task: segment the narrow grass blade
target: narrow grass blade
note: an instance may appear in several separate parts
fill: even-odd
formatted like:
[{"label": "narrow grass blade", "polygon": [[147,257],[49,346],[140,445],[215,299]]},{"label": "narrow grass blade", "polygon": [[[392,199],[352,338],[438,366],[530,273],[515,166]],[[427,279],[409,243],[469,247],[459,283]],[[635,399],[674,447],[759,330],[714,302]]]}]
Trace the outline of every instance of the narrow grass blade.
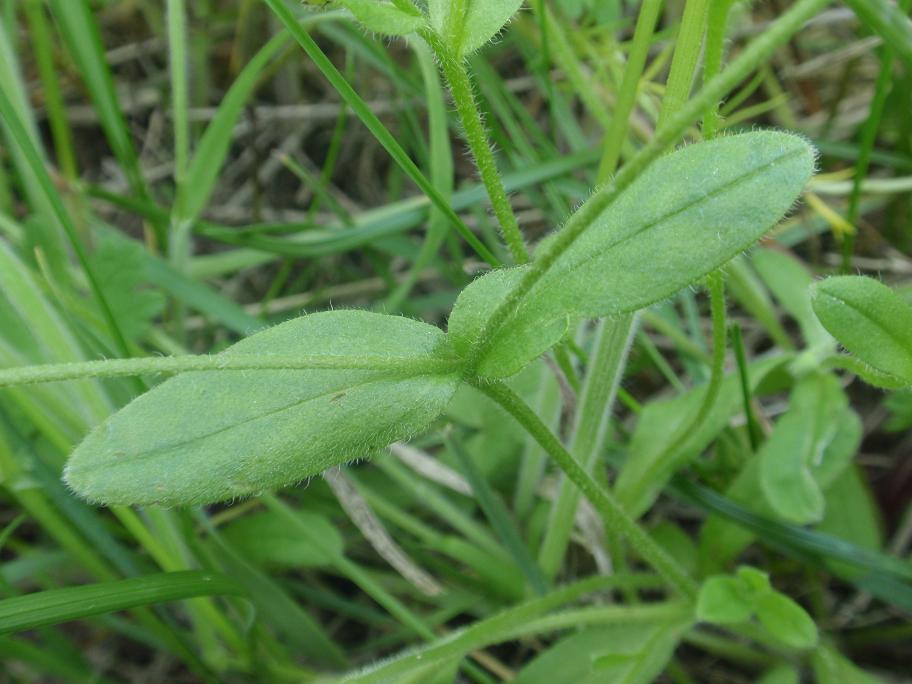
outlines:
[{"label": "narrow grass blade", "polygon": [[0,90],[0,115],[4,120],[13,137],[19,141],[21,150],[27,161],[55,217],[63,227],[82,267],[118,350],[127,357],[130,353],[125,338],[114,316],[102,289],[91,268],[86,251],[81,242],[76,229],[46,169],[42,158],[38,150],[33,144],[14,106],[5,93]]},{"label": "narrow grass blade", "polygon": [[446,436],[445,440],[449,451],[458,459],[466,476],[470,483],[480,506],[494,529],[535,592],[541,595],[547,591],[549,583],[541,569],[530,553],[502,500],[500,500],[461,443],[451,436]]},{"label": "narrow grass blade", "polygon": [[137,195],[145,196],[147,192],[137,154],[122,110],[118,101],[113,79],[98,28],[87,0],[49,0],[49,5],[64,39],[88,90],[108,142],[115,156],[123,168],[132,191]]},{"label": "narrow grass blade", "polygon": [[819,563],[821,559],[842,561],[865,573],[844,573],[837,565],[827,564],[829,570],[886,602],[908,611],[912,609],[912,565],[896,558],[854,545],[842,539],[801,527],[778,522],[752,512],[713,490],[676,475],[669,490],[674,496],[702,509],[722,516],[754,532],[763,543],[804,562]]},{"label": "narrow grass blade", "polygon": [[889,0],[846,0],[846,4],[851,8],[862,22],[871,30],[882,37],[884,41],[888,44],[905,63],[912,70],[912,21],[900,8],[896,3]]},{"label": "narrow grass blade", "polygon": [[474,250],[486,261],[493,266],[499,266],[500,262],[490,251],[469,229],[458,216],[450,205],[429,180],[424,176],[392,134],[382,123],[304,29],[282,0],[264,0],[340,95],[411,180],[429,197],[431,201],[448,219],[451,224]]},{"label": "narrow grass blade", "polygon": [[235,581],[225,575],[198,571],[172,572],[82,586],[37,592],[0,601],[0,634],[6,634],[147,605],[200,596],[233,595],[242,595],[243,591]]}]

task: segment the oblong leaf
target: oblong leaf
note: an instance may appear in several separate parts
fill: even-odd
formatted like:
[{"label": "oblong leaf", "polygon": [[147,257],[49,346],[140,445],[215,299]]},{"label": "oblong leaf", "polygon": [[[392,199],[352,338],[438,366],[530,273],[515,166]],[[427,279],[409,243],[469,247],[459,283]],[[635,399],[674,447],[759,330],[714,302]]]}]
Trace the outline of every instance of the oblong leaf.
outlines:
[{"label": "oblong leaf", "polygon": [[[287,371],[211,371],[187,373],[167,381],[132,402],[95,429],[74,452],[65,471],[66,482],[82,497],[107,504],[191,505],[221,501],[295,483],[348,460],[364,457],[396,440],[406,439],[424,428],[443,411],[460,379],[456,373],[432,375],[420,370],[411,374],[398,370],[315,369]],[[437,328],[404,318],[359,311],[330,311],[302,317],[248,337],[222,353],[228,355],[302,352],[307,354],[388,356],[391,360],[422,359],[445,353],[445,336]]]},{"label": "oblong leaf", "polygon": [[[823,518],[825,504],[821,484],[817,481],[814,470],[823,466],[826,452],[838,433],[848,405],[848,400],[836,378],[830,374],[818,374],[803,379],[795,388],[790,399],[789,410],[780,418],[770,437],[757,453],[760,465],[760,481],[763,494],[775,513],[787,521],[798,524],[817,522]],[[844,459],[841,468],[847,463]]]},{"label": "oblong leaf", "polygon": [[912,308],[887,286],[874,279],[861,276],[841,276],[824,279],[811,287],[812,308],[823,325],[847,350],[875,369],[912,384]]},{"label": "oblong leaf", "polygon": [[818,644],[818,633],[816,625],[813,620],[801,606],[787,596],[778,592],[772,591],[757,597],[756,608],[757,618],[766,630],[778,641],[796,649],[810,649]]},{"label": "oblong leaf", "polygon": [[[669,296],[706,275],[752,245],[788,211],[814,170],[814,151],[803,138],[781,132],[763,131],[725,137],[686,147],[655,162],[610,205],[573,243],[553,260],[546,244],[538,249],[536,259],[548,258],[548,267],[495,334],[478,366],[480,374],[500,378],[515,370],[517,353],[536,348],[530,341],[540,339],[544,327],[564,316],[609,316],[637,310]],[[465,353],[476,343],[484,323],[504,297],[494,298],[486,279],[510,280],[516,277],[497,270],[475,281],[460,296],[450,318],[450,337],[458,352]],[[508,367],[502,364],[505,357],[514,361]]]}]

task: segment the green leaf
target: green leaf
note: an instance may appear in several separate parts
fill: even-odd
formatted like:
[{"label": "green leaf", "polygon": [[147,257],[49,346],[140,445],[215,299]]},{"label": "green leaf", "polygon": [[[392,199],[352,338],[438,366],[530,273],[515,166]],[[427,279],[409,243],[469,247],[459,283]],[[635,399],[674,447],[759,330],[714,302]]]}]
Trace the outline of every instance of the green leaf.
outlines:
[{"label": "green leaf", "polygon": [[165,298],[161,292],[142,287],[146,282],[147,253],[138,242],[127,239],[117,239],[110,237],[100,237],[95,250],[90,257],[99,285],[104,292],[114,315],[127,339],[137,339],[147,330],[152,320],[164,310]]},{"label": "green leaf", "polygon": [[701,587],[696,610],[698,619],[719,624],[737,624],[756,616],[763,628],[779,641],[794,648],[807,649],[817,644],[817,629],[813,621],[803,608],[786,596],[772,588],[767,574],[751,566],[740,566],[734,576],[716,576],[708,578]]},{"label": "green leaf", "polygon": [[[78,494],[90,500],[110,504],[191,505],[227,500],[298,482],[351,459],[362,458],[396,440],[405,439],[422,430],[443,411],[459,383],[457,373],[433,372],[422,362],[442,358],[447,352],[444,336],[437,328],[404,318],[359,311],[332,311],[301,317],[259,333],[230,347],[224,354],[282,355],[292,351],[325,356],[362,355],[389,359],[395,371],[379,363],[377,370],[332,369],[192,372],[168,380],[137,399],[96,428],[74,452],[66,469],[66,481]],[[415,371],[403,370],[401,361],[416,362]]]},{"label": "green leaf", "polygon": [[503,377],[516,371],[556,339],[556,321],[571,317],[609,316],[634,311],[668,297],[705,276],[753,244],[787,212],[814,170],[814,151],[802,138],[780,132],[764,131],[725,137],[685,147],[651,164],[570,246],[553,255],[547,243],[539,246],[531,266],[493,272],[478,279],[461,293],[449,321],[451,339],[458,352],[465,355],[476,344],[489,317],[528,268],[538,268],[541,274],[486,343],[478,368],[480,375]]},{"label": "green leaf", "polygon": [[[720,386],[718,398],[709,414],[697,429],[676,444],[671,443],[682,426],[691,423],[703,404],[707,388],[706,383],[676,397],[650,402],[642,411],[630,443],[628,456],[622,467],[615,486],[617,497],[628,512],[637,517],[643,514],[655,500],[675,470],[698,456],[726,426],[737,412],[742,410],[740,379],[737,373],[726,375]],[[790,356],[779,356],[755,361],[748,366],[752,391],[770,374],[789,360]],[[662,430],[656,430],[655,425],[662,425]]]},{"label": "green leaf", "polygon": [[888,287],[874,279],[860,276],[841,276],[826,279],[815,284],[811,291],[814,311],[826,329],[849,351],[865,363],[908,384],[912,384],[912,308]]},{"label": "green leaf", "polygon": [[617,625],[588,630],[566,637],[537,657],[521,671],[515,680],[515,684],[597,684],[603,682],[618,684],[647,684],[654,681],[663,671],[679,640],[683,626],[682,621],[677,620],[666,623],[650,624]]},{"label": "green leaf", "polygon": [[822,646],[814,651],[812,655],[812,662],[816,684],[882,684],[883,680],[867,673],[859,668],[832,647]]},{"label": "green leaf", "polygon": [[700,588],[697,601],[696,614],[698,620],[718,624],[734,624],[744,622],[750,619],[753,614],[753,607],[749,593],[745,589],[744,582],[737,578],[726,576],[715,576],[707,579]]},{"label": "green leaf", "polygon": [[820,324],[812,309],[808,288],[813,282],[812,275],[801,261],[787,253],[767,248],[759,248],[752,254],[751,260],[761,277],[788,313],[797,321],[805,340],[810,347],[831,348],[833,344],[833,339]]},{"label": "green leaf", "polygon": [[[848,407],[848,400],[835,376],[821,373],[803,379],[793,390],[788,411],[780,418],[771,435],[758,452],[761,488],[767,501],[778,516],[797,524],[807,524],[821,520],[824,512],[823,492],[814,475],[813,469],[823,467],[827,447],[833,443]],[[827,464],[827,468],[833,471],[840,470],[840,465]],[[845,449],[839,454],[845,467]]]},{"label": "green leaf", "polygon": [[6,634],[136,607],[193,597],[243,593],[239,586],[227,576],[210,572],[186,571],[159,574],[69,588],[55,589],[28,594],[0,601],[0,634]]},{"label": "green leaf", "polygon": [[749,592],[753,595],[763,594],[771,590],[771,586],[768,574],[750,566],[740,566],[737,570],[736,574],[738,579],[743,583],[745,590]]},{"label": "green leaf", "polygon": [[766,630],[776,639],[784,644],[797,649],[810,649],[818,643],[818,634],[816,626],[813,620],[803,608],[788,597],[778,592],[773,591],[756,597],[755,607],[757,618]]},{"label": "green leaf", "polygon": [[[840,474],[826,492],[827,504],[824,519],[815,527],[818,531],[849,542],[859,547],[875,551],[880,550],[884,541],[879,509],[862,470],[859,466],[854,465]],[[839,575],[860,578],[865,574],[848,564],[839,564]]]},{"label": "green leaf", "polygon": [[288,529],[281,516],[271,511],[262,511],[241,518],[228,524],[221,533],[223,537],[246,561],[257,565],[282,568],[317,567],[329,565],[343,553],[344,543],[338,531],[324,516],[307,512],[297,512],[303,522],[320,540],[320,546],[308,544],[295,529]]},{"label": "green leaf", "polygon": [[388,2],[379,2],[375,0],[337,0],[337,4],[348,9],[357,20],[369,30],[387,35],[399,36],[415,32],[425,25],[425,19],[418,11],[408,12]]},{"label": "green leaf", "polygon": [[461,57],[476,51],[493,38],[506,24],[522,5],[522,0],[428,0],[428,8],[431,25],[447,46],[456,56]]}]

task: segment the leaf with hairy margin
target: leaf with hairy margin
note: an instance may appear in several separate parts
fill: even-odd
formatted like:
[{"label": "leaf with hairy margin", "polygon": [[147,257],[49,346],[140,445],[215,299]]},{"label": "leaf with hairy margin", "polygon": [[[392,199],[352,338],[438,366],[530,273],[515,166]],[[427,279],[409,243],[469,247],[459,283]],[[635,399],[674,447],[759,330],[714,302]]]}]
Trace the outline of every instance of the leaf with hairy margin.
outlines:
[{"label": "leaf with hairy margin", "polygon": [[[803,138],[782,132],[764,131],[724,137],[682,148],[650,165],[568,248],[554,258],[487,343],[477,371],[483,376],[506,377],[559,340],[557,321],[570,317],[611,316],[638,310],[667,297],[707,275],[752,245],[787,213],[814,170],[815,151]],[[491,272],[473,282],[459,297],[449,320],[450,339],[459,354],[466,354],[478,342],[487,321],[525,271],[548,257],[551,244],[540,245],[532,265]]]},{"label": "leaf with hairy margin", "polygon": [[842,276],[829,278],[814,284],[811,289],[812,305],[815,313],[825,328],[850,352],[866,364],[907,384],[912,386],[912,308],[887,286],[874,279],[861,276]]},{"label": "leaf with hairy margin", "polygon": [[[401,363],[388,369],[324,369],[190,372],[171,379],[136,399],[92,431],[70,458],[65,474],[66,481],[81,497],[107,504],[193,505],[228,500],[295,483],[349,460],[365,457],[396,440],[405,439],[427,427],[445,409],[460,380],[456,372],[406,371]],[[358,311],[331,311],[300,317],[251,336],[225,350],[224,355],[286,353],[290,350],[317,355],[389,357],[390,361],[415,360],[416,364],[448,355],[444,334],[437,328],[405,318]]]}]

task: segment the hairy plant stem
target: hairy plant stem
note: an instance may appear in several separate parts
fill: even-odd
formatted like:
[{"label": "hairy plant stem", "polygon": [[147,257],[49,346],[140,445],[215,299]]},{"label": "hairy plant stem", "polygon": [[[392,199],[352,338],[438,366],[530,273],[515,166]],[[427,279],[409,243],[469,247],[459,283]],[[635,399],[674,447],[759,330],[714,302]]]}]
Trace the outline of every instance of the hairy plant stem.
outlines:
[{"label": "hairy plant stem", "polygon": [[[599,321],[595,335],[595,349],[586,370],[583,388],[577,408],[571,441],[571,450],[587,472],[591,473],[603,448],[617,389],[623,376],[630,344],[639,320],[638,315],[626,314],[612,321],[603,318]],[[602,185],[614,172],[620,157],[620,150],[629,128],[629,122],[662,0],[646,0],[640,10],[629,58],[625,68],[615,111],[603,143],[603,153],[596,182]],[[567,549],[579,500],[579,491],[568,479],[562,478],[557,500],[552,507],[548,527],[540,549],[539,560],[546,574],[552,578],[557,574]]]},{"label": "hairy plant stem", "polygon": [[[369,667],[362,672],[346,677],[342,681],[362,683],[391,681],[398,675],[408,672],[418,664],[444,661],[493,644],[513,638],[517,635],[533,633],[525,627],[534,622],[547,612],[594,592],[615,589],[620,587],[653,588],[657,586],[658,577],[647,575],[612,575],[591,577],[555,589],[544,596],[523,603],[469,625],[464,629],[445,638],[439,638],[432,644],[411,651],[400,657]],[[620,612],[617,616],[621,622],[629,614]],[[629,617],[636,617],[637,613],[631,613]]]},{"label": "hairy plant stem", "polygon": [[500,381],[488,382],[475,378],[473,385],[504,408],[534,438],[602,515],[606,529],[625,538],[642,558],[658,572],[673,590],[688,599],[692,600],[696,597],[697,585],[684,569],[627,514],[611,492],[600,486],[566,449],[528,405],[506,385]]},{"label": "hairy plant stem", "polygon": [[669,440],[667,446],[658,457],[653,460],[638,480],[637,485],[628,491],[625,504],[636,508],[649,486],[660,480],[663,474],[671,470],[682,445],[690,435],[698,431],[707,418],[718,396],[724,374],[724,367],[727,336],[724,285],[724,275],[718,270],[707,276],[707,284],[710,291],[713,340],[713,352],[710,377],[704,398],[693,420],[684,422]]},{"label": "hairy plant stem", "polygon": [[503,299],[486,322],[467,358],[468,370],[474,371],[494,340],[496,334],[523,298],[553,264],[641,172],[673,145],[692,123],[702,116],[708,106],[723,97],[734,88],[752,71],[802,27],[804,23],[832,1],[830,0],[797,0],[766,32],[756,39],[720,74],[705,85],[699,93],[681,107],[679,111],[668,119],[666,124],[619,172],[612,183],[598,190],[567,222],[555,239],[531,263],[527,271],[517,284]]},{"label": "hairy plant stem", "polygon": [[[595,349],[586,372],[574,423],[570,451],[587,473],[591,473],[604,447],[611,418],[611,410],[623,372],[638,317],[634,315],[625,315],[614,321],[601,320],[596,334]],[[539,551],[539,562],[546,576],[553,580],[561,566],[570,538],[579,501],[580,490],[566,477],[561,480],[557,499],[552,508],[546,532]]]},{"label": "hairy plant stem", "polygon": [[417,375],[458,372],[462,365],[458,360],[429,357],[401,358],[372,355],[357,356],[327,355],[272,355],[220,354],[214,355],[130,358],[41,365],[0,369],[0,388],[19,385],[91,378],[168,374],[199,371],[343,369],[385,371],[407,375]]},{"label": "hairy plant stem", "polygon": [[456,55],[435,36],[427,32],[426,39],[432,47],[448,85],[471,153],[488,194],[504,240],[515,263],[521,264],[529,262],[529,253],[502,181],[475,97],[472,83],[464,60]]}]

